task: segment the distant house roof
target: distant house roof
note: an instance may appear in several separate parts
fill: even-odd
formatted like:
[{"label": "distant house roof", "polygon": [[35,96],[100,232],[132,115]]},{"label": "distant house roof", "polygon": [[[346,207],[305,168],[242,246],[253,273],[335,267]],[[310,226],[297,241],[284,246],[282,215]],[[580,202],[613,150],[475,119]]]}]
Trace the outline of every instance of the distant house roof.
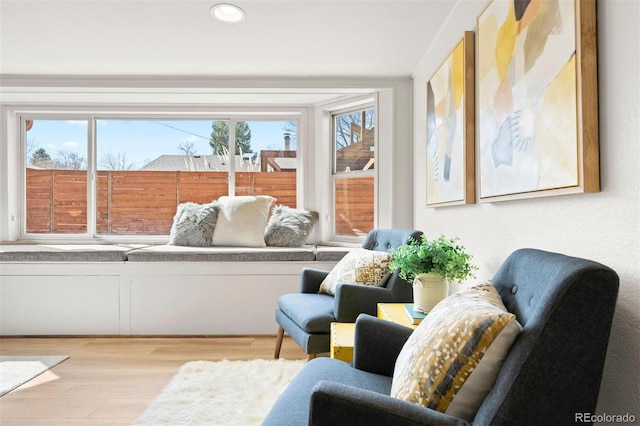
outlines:
[{"label": "distant house roof", "polygon": [[[210,155],[197,155],[193,156],[183,155],[161,155],[138,170],[153,171],[179,170],[182,171],[229,171],[228,159],[226,156]],[[244,160],[242,155],[235,155],[235,171],[260,171],[260,156],[257,154],[244,154]],[[296,158],[276,158],[275,160],[285,169],[296,170]]]},{"label": "distant house roof", "polygon": [[[193,156],[183,155],[162,155],[140,168],[140,170],[153,170],[157,171],[168,170],[193,171],[229,171],[228,158],[224,156],[210,155],[197,155]],[[256,164],[256,160],[251,161],[244,161],[240,155],[235,155],[236,165],[236,171],[246,171],[259,170],[259,165]]]},{"label": "distant house roof", "polygon": [[278,166],[280,166],[281,170],[296,170],[297,160],[296,158],[291,158],[278,157],[274,158],[274,160]]}]

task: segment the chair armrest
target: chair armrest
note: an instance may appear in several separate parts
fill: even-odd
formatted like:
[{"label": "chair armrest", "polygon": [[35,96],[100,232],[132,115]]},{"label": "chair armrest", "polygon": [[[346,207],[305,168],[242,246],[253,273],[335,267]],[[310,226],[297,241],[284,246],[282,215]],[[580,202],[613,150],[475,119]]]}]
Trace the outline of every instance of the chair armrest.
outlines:
[{"label": "chair armrest", "polygon": [[311,268],[304,268],[301,270],[300,283],[300,293],[318,293],[320,286],[322,282],[326,277],[329,273],[329,271],[322,270]]},{"label": "chair armrest", "polygon": [[371,286],[347,284],[337,284],[335,292],[335,301],[334,316],[338,322],[354,322],[360,313],[365,313],[373,316],[377,316],[377,303],[393,302],[397,301],[394,295],[390,290],[384,287]]},{"label": "chair armrest", "polygon": [[317,383],[312,390],[309,418],[309,425],[315,426],[326,425],[336,425],[365,426],[386,424],[395,426],[434,425],[471,425],[467,421],[411,403],[382,394],[339,383],[324,380]]},{"label": "chair armrest", "polygon": [[413,331],[413,329],[389,321],[363,314],[357,318],[356,323],[354,343],[354,352],[353,367],[361,370],[391,377],[393,374],[396,360],[403,346]]}]

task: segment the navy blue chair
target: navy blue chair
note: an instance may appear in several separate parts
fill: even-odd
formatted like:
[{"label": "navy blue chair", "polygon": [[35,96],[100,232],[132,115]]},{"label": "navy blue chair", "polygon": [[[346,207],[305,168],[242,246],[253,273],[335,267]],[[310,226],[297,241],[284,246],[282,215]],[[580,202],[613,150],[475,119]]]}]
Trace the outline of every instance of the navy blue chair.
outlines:
[{"label": "navy blue chair", "polygon": [[[412,285],[399,277],[398,272],[394,272],[383,287],[345,284],[338,284],[335,296],[318,293],[321,283],[330,272],[311,268],[304,268],[301,272],[301,284],[299,293],[283,295],[278,299],[275,316],[278,327],[276,347],[274,357],[278,359],[285,330],[312,359],[319,353],[330,352],[330,322],[354,322],[359,314],[364,313],[376,315],[377,303],[386,302],[404,302],[411,303],[413,299]],[[409,238],[420,239],[422,232],[414,230],[398,229],[375,229],[368,233],[361,247],[369,250],[388,251],[408,243]]]},{"label": "navy blue chair", "polygon": [[[555,425],[584,424],[576,413],[595,413],[619,286],[619,276],[608,267],[593,261],[534,249],[521,249],[511,254],[494,277],[493,282],[508,310],[515,314],[523,329],[510,349],[492,389],[482,403],[472,422],[473,426],[506,425]],[[342,425],[472,425],[468,421],[390,396],[395,360],[413,329],[362,314],[357,318],[353,365],[339,360],[322,357],[310,361],[295,378],[280,397],[265,420],[263,426]]]}]

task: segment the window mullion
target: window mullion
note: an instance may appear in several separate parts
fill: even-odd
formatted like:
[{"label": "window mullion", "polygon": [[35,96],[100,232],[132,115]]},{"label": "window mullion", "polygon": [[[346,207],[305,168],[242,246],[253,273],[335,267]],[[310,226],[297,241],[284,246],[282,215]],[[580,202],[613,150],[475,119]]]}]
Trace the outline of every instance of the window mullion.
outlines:
[{"label": "window mullion", "polygon": [[97,165],[96,157],[97,147],[96,118],[92,117],[88,119],[88,135],[87,158],[87,235],[94,238],[97,234]]},{"label": "window mullion", "polygon": [[228,150],[229,182],[229,188],[228,190],[229,196],[235,196],[236,177],[235,176],[235,152],[236,134],[235,136],[236,119],[232,118],[229,121],[229,137]]}]

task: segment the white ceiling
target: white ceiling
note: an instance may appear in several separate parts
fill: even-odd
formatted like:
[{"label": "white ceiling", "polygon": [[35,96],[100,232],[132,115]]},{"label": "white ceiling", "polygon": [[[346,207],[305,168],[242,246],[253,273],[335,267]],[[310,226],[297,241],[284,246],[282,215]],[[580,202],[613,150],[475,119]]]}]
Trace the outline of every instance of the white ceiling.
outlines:
[{"label": "white ceiling", "polygon": [[407,77],[411,76],[432,40],[457,2],[452,0],[251,0],[240,0],[233,2],[245,10],[247,19],[239,24],[225,24],[212,19],[209,8],[220,1],[211,0],[0,0],[0,74],[91,76],[181,76],[287,77]]}]

